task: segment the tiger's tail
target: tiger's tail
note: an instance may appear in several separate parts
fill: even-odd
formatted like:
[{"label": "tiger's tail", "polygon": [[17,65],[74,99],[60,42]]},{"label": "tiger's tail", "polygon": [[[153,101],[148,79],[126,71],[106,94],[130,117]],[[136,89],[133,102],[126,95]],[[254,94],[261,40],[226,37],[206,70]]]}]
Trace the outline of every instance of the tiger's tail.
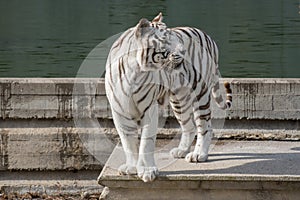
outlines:
[{"label": "tiger's tail", "polygon": [[224,109],[222,110],[229,109],[230,109],[232,105],[232,90],[229,82],[225,82],[224,85],[226,92],[226,101],[224,101],[221,93],[220,92],[219,84],[218,82],[213,86],[212,91],[212,95],[216,102],[219,108]]}]

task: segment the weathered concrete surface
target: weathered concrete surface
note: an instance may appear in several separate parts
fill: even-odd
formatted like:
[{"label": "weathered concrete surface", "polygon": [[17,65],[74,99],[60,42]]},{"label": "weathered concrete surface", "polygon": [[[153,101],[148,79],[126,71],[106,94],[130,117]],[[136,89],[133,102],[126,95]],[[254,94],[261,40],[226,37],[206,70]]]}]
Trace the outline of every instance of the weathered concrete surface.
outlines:
[{"label": "weathered concrete surface", "polygon": [[[76,124],[72,121],[40,120],[34,119],[26,120],[3,120],[0,124],[0,170],[71,170],[100,169],[103,167],[115,146],[118,140],[118,135],[111,122],[109,121],[92,125],[90,120],[83,120]],[[231,127],[220,129],[214,129],[215,139],[228,139],[269,140],[279,140],[300,141],[300,131],[293,128],[291,122],[285,126],[291,126],[293,130],[288,130],[284,127],[276,129],[235,129]],[[179,138],[181,133],[180,129],[175,125],[171,128],[158,129],[158,139],[168,139]],[[103,123],[103,127],[99,126]],[[246,127],[251,125],[245,125]]]},{"label": "weathered concrete surface", "polygon": [[156,161],[160,170],[160,174],[157,180],[152,183],[144,183],[133,176],[122,176],[118,175],[117,170],[118,166],[124,162],[124,155],[121,147],[117,147],[114,151],[98,179],[100,184],[109,188],[110,193],[108,194],[107,199],[143,199],[149,197],[152,199],[236,199],[245,199],[249,200],[260,199],[298,199],[300,194],[300,142],[253,141],[219,141],[211,148],[208,162],[194,164],[186,163],[183,159],[173,160],[165,150],[166,144],[160,145],[164,147],[156,152]]},{"label": "weathered concrete surface", "polygon": [[[107,131],[113,127],[109,105],[105,93],[103,79],[85,79],[59,78],[55,79],[31,78],[0,78],[0,170],[32,170],[101,169],[114,146],[106,139],[117,136],[115,130]],[[234,107],[226,113],[214,110],[215,118],[221,118],[227,116],[225,121],[218,122],[218,126],[213,125],[217,138],[246,139],[298,140],[300,136],[299,114],[300,110],[300,79],[221,79],[232,83]],[[158,133],[158,138],[172,138],[180,134],[177,123],[168,107],[163,112],[163,117],[167,119],[165,124],[166,128]]]},{"label": "weathered concrete surface", "polygon": [[[69,78],[59,79],[41,79],[43,78],[16,79],[0,78],[0,118],[21,118],[25,119],[32,118],[40,118],[38,119],[53,118],[58,119],[65,118],[69,119],[74,117],[111,118],[110,108],[105,95],[104,84],[104,80],[92,78],[86,79],[73,79]],[[300,79],[244,79],[235,78],[231,79],[221,79],[221,81],[230,81],[233,91],[233,109],[227,113],[228,117],[232,119],[266,119],[293,120],[300,119]],[[214,115],[215,118],[222,118],[226,115],[215,110]],[[163,112],[165,116],[172,116],[172,112],[167,109]]]},{"label": "weathered concrete surface", "polygon": [[4,128],[0,130],[0,171],[3,170],[73,170],[96,169],[100,170],[105,163],[115,145],[104,135],[104,132],[97,129],[90,128],[58,127],[34,127],[26,128],[12,128],[6,129]]},{"label": "weathered concrete surface", "polygon": [[83,171],[73,172],[59,171],[37,172],[0,172],[0,199],[4,198],[5,196],[9,199],[16,199],[15,197],[19,197],[18,199],[23,199],[27,196],[28,197],[24,199],[30,199],[33,197],[40,199],[48,199],[45,197],[51,196],[60,197],[66,199],[70,196],[75,197],[78,199],[85,199],[81,197],[85,197],[88,199],[93,196],[97,200],[102,190],[102,187],[98,185],[95,178],[99,174],[99,170],[97,171]]},{"label": "weathered concrete surface", "polygon": [[0,118],[13,118],[27,119],[34,118],[45,119],[49,118],[62,119],[69,119],[75,116],[74,109],[79,112],[79,108],[76,106],[77,100],[82,100],[83,95],[83,100],[88,102],[81,102],[79,106],[84,106],[88,103],[88,108],[84,108],[84,112],[88,113],[92,117],[107,117],[107,101],[105,95],[103,80],[97,79],[79,79],[65,78],[61,79],[25,78],[20,79],[8,78],[0,78]]},{"label": "weathered concrete surface", "polygon": [[300,87],[299,83],[300,79],[231,79],[230,83],[232,83],[233,87],[233,98],[235,103],[231,112],[229,115],[231,118],[264,119],[300,119]]},{"label": "weathered concrete surface", "polygon": [[[41,189],[46,182],[53,183],[48,180],[42,183],[31,183],[27,185],[22,185],[23,179],[10,181],[4,177],[12,171],[19,170],[23,173],[33,169],[31,177],[39,177],[39,170],[46,174],[53,172],[69,173],[68,171],[101,169],[114,147],[113,141],[117,135],[113,127],[109,105],[105,95],[103,79],[72,79],[14,78],[0,78],[0,185],[4,183],[17,183],[11,187],[5,184],[6,192],[10,187],[11,191],[23,188],[32,189],[36,185]],[[214,126],[217,138],[245,139],[300,140],[300,127],[299,123],[300,115],[300,79],[221,79],[232,83],[234,107],[226,113],[214,110],[214,118],[218,119],[226,116],[226,120],[221,123],[221,127]],[[159,138],[169,138],[177,137],[180,132],[171,111],[167,108],[162,112],[166,119],[166,129],[160,130]],[[268,185],[286,185],[293,188],[295,182],[279,182],[272,180],[264,185],[258,180],[257,184],[262,184],[261,187],[268,187]],[[254,192],[250,189],[247,195],[259,194],[267,198],[270,193],[261,190]],[[218,189],[218,193],[213,195],[228,195],[227,190]],[[183,191],[170,189],[173,195],[180,194]],[[199,185],[199,179],[194,182],[190,180],[191,184]],[[285,195],[282,190],[278,189],[282,199]],[[173,184],[176,182],[170,182],[167,175],[166,184]],[[240,185],[233,182],[228,186]],[[56,186],[47,187],[54,191]],[[203,190],[205,194],[212,195],[208,191]],[[194,194],[187,191],[187,197]],[[225,184],[217,180],[216,184]],[[127,190],[119,189],[129,194]],[[286,159],[281,162],[289,163]],[[160,181],[164,181],[163,175]],[[138,180],[137,185],[142,184]],[[183,185],[189,184],[183,181]],[[296,193],[292,192],[289,197]],[[197,188],[198,193],[202,192]],[[202,181],[201,184],[208,183]]]}]

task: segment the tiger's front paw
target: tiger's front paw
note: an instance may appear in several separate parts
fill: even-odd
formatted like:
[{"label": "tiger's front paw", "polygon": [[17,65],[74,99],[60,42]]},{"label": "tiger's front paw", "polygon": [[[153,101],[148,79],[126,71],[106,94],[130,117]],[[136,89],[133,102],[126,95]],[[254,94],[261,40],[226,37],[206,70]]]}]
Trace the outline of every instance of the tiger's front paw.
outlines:
[{"label": "tiger's front paw", "polygon": [[208,154],[201,154],[193,152],[189,153],[188,153],[185,158],[186,161],[189,162],[203,162],[207,161],[208,157]]},{"label": "tiger's front paw", "polygon": [[175,158],[184,158],[188,153],[188,151],[180,149],[181,148],[175,147],[177,148],[173,148],[170,152],[171,156],[173,156]]},{"label": "tiger's front paw", "polygon": [[150,182],[154,181],[157,175],[158,175],[158,171],[157,167],[145,167],[142,166],[138,167],[138,177],[142,179],[145,182]]},{"label": "tiger's front paw", "polygon": [[128,164],[124,164],[122,165],[118,168],[118,171],[121,176],[122,175],[136,175],[137,173],[137,171],[136,166],[126,165]]}]

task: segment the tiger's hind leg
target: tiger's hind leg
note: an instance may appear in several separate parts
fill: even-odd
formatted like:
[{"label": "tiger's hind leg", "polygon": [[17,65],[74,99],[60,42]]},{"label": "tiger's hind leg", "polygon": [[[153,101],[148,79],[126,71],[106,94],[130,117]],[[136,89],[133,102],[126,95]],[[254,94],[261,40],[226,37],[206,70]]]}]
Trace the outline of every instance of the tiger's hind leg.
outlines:
[{"label": "tiger's hind leg", "polygon": [[187,154],[185,158],[187,162],[205,162],[208,158],[208,152],[212,137],[211,117],[210,102],[210,92],[207,92],[200,100],[199,104],[195,102],[194,114],[194,118],[197,129],[197,140],[195,146],[194,151],[188,154]]},{"label": "tiger's hind leg", "polygon": [[193,120],[193,115],[192,100],[190,95],[185,92],[181,92],[183,93],[179,93],[175,96],[176,95],[171,95],[170,98],[170,103],[172,108],[174,112],[174,114],[181,127],[182,131],[182,133],[179,145],[171,150],[170,153],[174,158],[183,158],[190,152],[190,148],[195,137],[195,128]]},{"label": "tiger's hind leg", "polygon": [[125,119],[116,113],[112,111],[115,126],[120,137],[122,146],[125,154],[126,160],[125,164],[122,164],[118,169],[119,174],[124,175],[133,175],[137,174],[136,163],[137,165],[138,153],[138,137],[137,126],[134,121],[129,121]]},{"label": "tiger's hind leg", "polygon": [[211,120],[209,120],[203,119],[205,120],[201,120],[202,127],[201,130],[198,130],[197,137],[197,142],[196,142],[194,151],[187,154],[185,158],[187,162],[205,162],[208,158],[208,154],[209,148],[211,141],[212,137]]}]

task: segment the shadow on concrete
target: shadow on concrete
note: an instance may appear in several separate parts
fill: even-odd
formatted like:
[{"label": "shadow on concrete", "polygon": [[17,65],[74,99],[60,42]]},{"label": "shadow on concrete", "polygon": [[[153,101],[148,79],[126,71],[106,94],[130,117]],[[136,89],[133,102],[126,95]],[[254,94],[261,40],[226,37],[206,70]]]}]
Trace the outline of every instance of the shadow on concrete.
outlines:
[{"label": "shadow on concrete", "polygon": [[295,148],[291,148],[291,150],[296,151],[300,151],[300,147],[293,147]]},{"label": "shadow on concrete", "polygon": [[[199,170],[195,170],[195,166],[192,170],[164,171],[163,173],[167,175],[176,174],[185,174],[183,175],[192,174],[242,174],[248,175],[252,174],[259,175],[300,175],[300,153],[231,153],[223,154],[210,154],[208,162],[193,164],[199,166]],[[233,166],[229,167],[225,167],[224,162],[236,162],[237,164]],[[217,169],[213,167],[208,168],[200,165],[209,165],[213,163],[213,166],[218,166]],[[296,147],[291,149],[292,150],[300,151],[300,147]],[[239,165],[238,163],[244,163]],[[224,168],[220,167],[224,165]]]}]

